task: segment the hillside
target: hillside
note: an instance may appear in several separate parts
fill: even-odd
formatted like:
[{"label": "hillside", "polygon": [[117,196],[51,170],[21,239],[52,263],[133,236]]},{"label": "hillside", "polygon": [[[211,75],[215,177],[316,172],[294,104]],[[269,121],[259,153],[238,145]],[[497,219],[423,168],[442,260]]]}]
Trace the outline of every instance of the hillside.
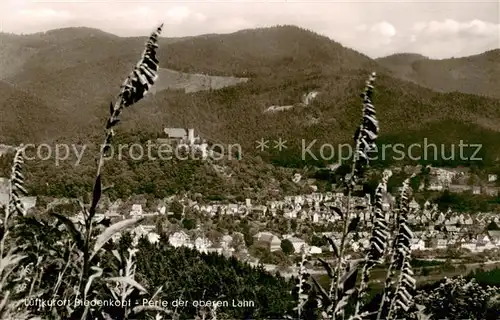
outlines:
[{"label": "hillside", "polygon": [[447,92],[457,91],[461,92],[488,96],[496,98],[500,98],[500,92],[497,90],[500,85],[500,49],[495,49],[484,53],[468,57],[437,60],[430,59],[414,54],[394,55],[377,59],[376,61],[393,72],[393,75],[402,79],[409,80],[421,85],[438,91]]},{"label": "hillside", "polygon": [[413,63],[417,61],[430,59],[422,55],[410,53],[399,53],[388,56],[376,59],[378,63],[393,72],[396,76],[408,81],[412,81],[415,76],[415,71],[413,68]]},{"label": "hillside", "polygon": [[14,87],[0,80],[0,111],[2,115],[0,118],[0,141],[16,142],[18,143],[22,142],[27,143],[38,141],[37,139],[39,135],[48,136],[53,136],[57,135],[59,130],[65,131],[69,129],[64,120],[54,109],[50,107],[38,98]]},{"label": "hillside", "polygon": [[[10,40],[2,45],[4,55],[12,54],[4,60],[16,60],[15,65],[3,76],[5,81],[41,99],[45,104],[49,105],[72,126],[71,132],[61,131],[59,136],[67,138],[84,136],[101,126],[104,114],[102,111],[117,92],[119,85],[134,65],[143,48],[145,38],[122,38],[85,28],[67,28],[40,34],[23,36],[3,35]],[[162,67],[180,71],[218,75],[236,76],[247,73],[249,69],[253,75],[266,75],[268,83],[280,83],[301,74],[330,73],[341,68],[354,69],[372,63],[370,59],[327,38],[299,28],[287,26],[253,30],[246,30],[227,35],[210,35],[180,39],[162,39],[158,56],[161,62]],[[164,77],[158,82],[160,89],[185,87],[185,79],[170,81]],[[55,138],[44,134],[44,122],[36,124],[39,128],[41,140]],[[133,116],[141,121],[153,120],[150,113]],[[74,32],[78,34],[74,39],[67,35]],[[13,54],[19,51],[29,52],[23,55]],[[37,114],[37,108],[27,111]],[[22,139],[22,132],[18,130],[17,135]],[[156,99],[149,96],[145,102]]]},{"label": "hillside", "polygon": [[248,29],[229,34],[207,37],[195,37],[166,47],[166,67],[187,72],[202,72],[220,75],[231,75],[245,77],[268,75],[275,73],[286,74],[315,70],[322,70],[326,72],[337,71],[341,69],[355,70],[364,67],[374,67],[375,65],[371,59],[328,38],[302,28],[291,26],[278,26],[269,28]]},{"label": "hillside", "polygon": [[[262,138],[272,140],[281,137],[288,141],[288,149],[280,152],[271,149],[258,155],[281,164],[291,164],[301,156],[301,140],[307,141],[306,145],[316,139],[316,152],[322,143],[328,143],[336,147],[338,143],[350,143],[357,124],[361,108],[359,93],[367,76],[365,71],[357,71],[332,77],[319,75],[315,78],[277,81],[272,86],[265,80],[254,80],[243,86],[228,88],[211,93],[199,93],[190,96],[164,92],[156,95],[157,106],[152,107],[158,118],[150,124],[167,123],[172,126],[187,126],[196,128],[203,136],[218,141],[241,144],[250,153],[255,153],[255,142]],[[374,98],[381,129],[381,135],[400,134],[409,130],[418,130],[431,123],[451,120],[461,122],[474,123],[477,127],[494,132],[499,132],[500,128],[495,122],[500,118],[500,101],[477,96],[459,93],[439,93],[380,74]],[[298,107],[278,113],[262,113],[270,105],[285,105],[298,100],[302,94],[311,88],[320,91],[321,95],[307,107]],[[427,133],[413,136],[421,141],[426,137],[432,141],[448,134],[444,125],[439,132],[432,136]],[[470,132],[466,127],[458,133],[465,139]],[[188,109],[182,108],[191,103]]]},{"label": "hillside", "polygon": [[[159,54],[162,69],[155,93],[124,114],[120,127],[123,132],[132,130],[153,134],[161,132],[164,127],[192,127],[204,138],[214,141],[240,144],[252,155],[256,155],[255,140],[281,138],[289,141],[290,148],[278,154],[272,149],[257,155],[279,164],[296,164],[302,139],[309,141],[316,140],[334,144],[349,142],[359,119],[360,109],[359,93],[362,89],[368,73],[374,70],[379,72],[375,101],[383,135],[400,133],[406,130],[418,130],[428,123],[450,120],[472,122],[481,128],[498,132],[500,115],[499,101],[462,93],[439,93],[399,79],[367,57],[315,33],[293,26],[275,27],[241,31],[223,35],[209,35],[179,39],[162,39]],[[101,131],[109,102],[117,92],[120,84],[136,62],[143,47],[144,38],[122,38],[87,28],[68,28],[35,35],[21,36],[8,35],[10,43],[23,43],[37,49],[37,54],[23,56],[22,67],[4,80],[35,99],[31,108],[6,108],[11,118],[41,119],[29,128],[39,140],[87,141]],[[207,86],[207,77],[193,73],[231,76],[246,75],[251,79],[241,84],[233,77],[232,87],[219,90],[186,94],[181,91],[162,89],[182,89],[194,82],[198,88]],[[308,106],[301,106],[279,113],[263,115],[263,111],[271,105],[289,105],[300,101],[303,94],[312,90],[322,92],[318,99]],[[403,54],[381,59],[384,65],[397,64],[401,65],[433,62],[416,55]],[[26,138],[25,132],[20,128],[1,126],[0,133],[5,137]],[[49,130],[58,119],[65,119],[56,134]],[[495,52],[484,53],[483,61],[496,59]],[[50,112],[39,113],[50,105]],[[186,76],[178,71],[193,72]],[[47,115],[58,115],[46,120]]]}]

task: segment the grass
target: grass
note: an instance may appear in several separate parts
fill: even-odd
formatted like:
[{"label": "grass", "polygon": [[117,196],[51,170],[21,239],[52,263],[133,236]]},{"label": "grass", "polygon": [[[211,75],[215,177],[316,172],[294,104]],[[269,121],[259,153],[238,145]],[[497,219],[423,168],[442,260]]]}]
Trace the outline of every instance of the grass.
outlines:
[{"label": "grass", "polygon": [[173,70],[160,68],[159,73],[159,79],[154,87],[154,91],[171,90],[181,90],[187,93],[191,93],[201,91],[205,91],[216,90],[236,85],[241,83],[245,83],[250,79],[246,78],[242,78],[226,76],[214,76],[201,74],[187,73],[180,72]]}]

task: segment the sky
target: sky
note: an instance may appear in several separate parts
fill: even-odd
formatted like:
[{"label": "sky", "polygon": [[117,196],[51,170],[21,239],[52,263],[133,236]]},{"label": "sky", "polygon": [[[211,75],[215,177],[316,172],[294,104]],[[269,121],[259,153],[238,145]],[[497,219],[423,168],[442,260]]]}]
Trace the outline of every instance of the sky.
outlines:
[{"label": "sky", "polygon": [[69,0],[49,1],[0,0],[0,31],[20,34],[39,32],[62,27],[83,26],[96,28],[122,36],[146,36],[161,22],[165,23],[163,35],[167,37],[189,36],[210,33],[229,33],[244,29],[277,25],[292,24],[317,32],[373,58],[404,52],[418,53],[436,59],[467,56],[481,53],[487,50],[500,48],[500,6],[498,0],[440,1],[407,0],[377,1],[370,0],[360,1],[245,1],[241,0],[225,1],[169,1],[165,0],[149,1],[88,0],[84,1]]}]

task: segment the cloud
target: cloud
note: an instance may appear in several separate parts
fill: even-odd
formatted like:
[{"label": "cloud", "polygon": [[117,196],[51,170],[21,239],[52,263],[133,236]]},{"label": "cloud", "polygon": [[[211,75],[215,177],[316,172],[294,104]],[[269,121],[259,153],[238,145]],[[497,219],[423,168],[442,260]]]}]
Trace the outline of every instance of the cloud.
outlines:
[{"label": "cloud", "polygon": [[409,49],[422,54],[438,58],[445,58],[453,56],[457,57],[467,55],[477,54],[482,52],[500,47],[500,24],[475,19],[467,21],[459,21],[452,19],[446,19],[439,21],[434,20],[428,21],[421,21],[414,24],[410,33],[410,44]]},{"label": "cloud", "polygon": [[396,34],[396,28],[391,24],[385,21],[371,25],[370,32],[379,34],[383,36],[383,37],[390,38],[394,37]]},{"label": "cloud", "polygon": [[340,38],[340,40],[343,44],[354,48],[371,56],[379,56],[384,55],[392,50],[391,46],[397,38],[398,33],[395,26],[391,23],[387,21],[381,21],[369,25],[363,24],[356,26],[349,37]]},{"label": "cloud", "polygon": [[38,9],[28,9],[20,10],[17,15],[19,19],[25,19],[32,23],[41,23],[48,22],[56,20],[60,21],[63,20],[70,20],[73,16],[67,11],[57,10],[46,8],[40,8]]},{"label": "cloud", "polygon": [[9,14],[3,17],[0,16],[0,31],[10,32],[19,30],[24,33],[28,33],[42,31],[56,27],[68,26],[73,21],[75,17],[72,12],[65,10],[59,10],[48,7],[38,7],[28,8],[20,6],[16,8],[18,10],[12,10]]},{"label": "cloud", "polygon": [[190,10],[190,9],[184,6],[179,6],[171,9],[167,11],[166,16],[166,22],[169,23],[173,23],[177,24],[181,23],[187,19],[193,14]]},{"label": "cloud", "polygon": [[413,30],[416,34],[432,38],[432,37],[439,38],[450,36],[466,36],[485,37],[500,36],[500,24],[497,24],[476,19],[465,22],[461,22],[450,19],[447,19],[443,21],[439,21],[419,22],[414,25]]}]

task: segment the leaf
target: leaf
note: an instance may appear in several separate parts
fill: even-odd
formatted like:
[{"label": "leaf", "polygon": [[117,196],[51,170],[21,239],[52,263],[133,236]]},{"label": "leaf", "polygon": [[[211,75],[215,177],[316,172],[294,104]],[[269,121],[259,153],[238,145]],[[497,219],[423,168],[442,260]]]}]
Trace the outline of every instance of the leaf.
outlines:
[{"label": "leaf", "polygon": [[322,303],[325,307],[329,306],[332,304],[332,300],[330,299],[329,295],[325,290],[318,282],[314,277],[311,277],[316,288],[319,292],[321,297]]},{"label": "leaf", "polygon": [[115,277],[107,278],[106,281],[114,281],[127,284],[136,288],[140,291],[146,293],[147,293],[147,290],[141,286],[138,282],[129,276],[125,277]]},{"label": "leaf", "polygon": [[114,184],[112,184],[107,186],[106,186],[102,188],[102,193],[103,193],[109,190],[110,189],[114,188]]},{"label": "leaf", "polygon": [[341,299],[336,305],[335,309],[334,310],[334,314],[337,314],[343,310],[348,304],[348,302],[351,296],[354,292],[355,290],[352,289],[346,292],[345,292]]},{"label": "leaf", "polygon": [[356,230],[360,221],[360,218],[358,217],[354,217],[356,218],[353,218],[349,224],[348,229],[348,233],[349,233]]},{"label": "leaf", "polygon": [[113,320],[113,318],[108,314],[103,311],[101,313],[104,319],[105,320]]},{"label": "leaf", "polygon": [[133,218],[125,220],[118,222],[107,228],[98,236],[96,242],[94,246],[93,252],[90,258],[90,260],[93,258],[106,242],[110,240],[113,235],[144,220],[144,216],[140,218]]},{"label": "leaf", "polygon": [[120,122],[120,119],[117,118],[113,119],[109,118],[106,125],[106,129],[109,129],[113,127],[119,122]]},{"label": "leaf", "polygon": [[103,273],[103,269],[94,266],[90,268],[95,271],[97,271],[92,275],[90,276],[86,284],[84,291],[84,298],[86,301],[87,294],[90,289],[92,283],[94,279],[100,277]]},{"label": "leaf", "polygon": [[327,273],[330,278],[334,278],[334,272],[332,268],[329,263],[322,259],[323,258],[318,258],[318,259],[321,263],[327,272]]},{"label": "leaf", "polygon": [[63,223],[64,223],[67,228],[71,234],[76,244],[79,249],[83,249],[83,245],[84,245],[82,234],[77,229],[71,220],[70,220],[66,217],[60,214],[52,212],[50,212],[49,215],[53,216]]},{"label": "leaf", "polygon": [[35,217],[37,216],[26,216],[23,222],[28,225],[32,226],[33,228],[36,227],[40,227],[38,228],[45,227],[45,223],[40,221]]},{"label": "leaf", "polygon": [[331,208],[336,212],[334,213],[336,213],[342,218],[343,218],[343,214],[340,208],[334,206],[334,207]]},{"label": "leaf", "polygon": [[331,247],[334,254],[334,258],[338,258],[339,254],[338,249],[333,239],[328,237],[324,236],[329,243]]},{"label": "leaf", "polygon": [[96,211],[96,208],[99,201],[101,197],[102,192],[101,175],[99,174],[96,179],[93,191],[92,202],[90,209],[89,208],[90,217],[93,217]]},{"label": "leaf", "polygon": [[357,278],[358,272],[358,266],[357,264],[353,266],[351,270],[346,273],[342,278],[340,282],[344,293],[349,291],[353,289],[355,286]]},{"label": "leaf", "polygon": [[112,253],[117,260],[121,263],[122,261],[122,259],[118,251],[116,250],[112,250]]},{"label": "leaf", "polygon": [[9,295],[10,295],[10,291],[6,291],[5,294],[5,295],[0,304],[0,312],[3,311],[7,303]]},{"label": "leaf", "polygon": [[105,217],[99,221],[98,224],[99,225],[101,225],[105,227],[109,227],[111,224],[111,220],[109,219],[111,218]]}]

